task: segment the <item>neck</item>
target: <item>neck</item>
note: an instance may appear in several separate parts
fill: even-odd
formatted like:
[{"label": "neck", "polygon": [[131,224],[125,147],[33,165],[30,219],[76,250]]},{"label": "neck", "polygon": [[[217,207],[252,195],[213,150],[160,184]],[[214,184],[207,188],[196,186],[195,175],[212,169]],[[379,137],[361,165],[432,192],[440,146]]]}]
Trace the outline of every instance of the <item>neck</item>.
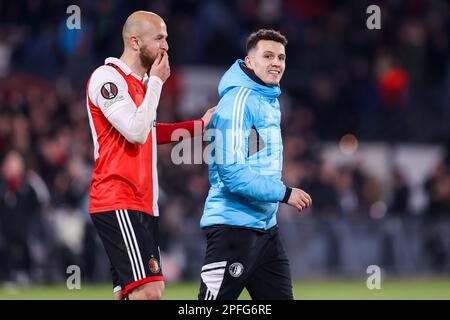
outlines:
[{"label": "neck", "polygon": [[146,68],[142,65],[138,54],[134,53],[135,52],[131,53],[125,50],[120,58],[124,63],[128,65],[133,72],[141,77],[145,77],[144,76],[147,71],[147,68]]},{"label": "neck", "polygon": [[260,79],[253,70],[248,67],[245,62],[243,63],[241,63],[240,66],[244,73],[250,78],[257,83],[264,86],[271,86],[267,84]]}]

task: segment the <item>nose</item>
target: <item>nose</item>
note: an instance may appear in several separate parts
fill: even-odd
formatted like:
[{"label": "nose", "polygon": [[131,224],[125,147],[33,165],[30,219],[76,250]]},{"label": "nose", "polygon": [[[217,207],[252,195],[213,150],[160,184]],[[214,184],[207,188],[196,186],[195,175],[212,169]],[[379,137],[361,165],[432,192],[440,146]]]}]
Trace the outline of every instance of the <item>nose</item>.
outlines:
[{"label": "nose", "polygon": [[162,49],[167,52],[169,49],[169,48],[168,44],[166,40],[164,40],[162,44],[161,49]]},{"label": "nose", "polygon": [[277,68],[277,69],[281,68],[281,64],[279,60],[275,60],[277,61],[273,61],[271,65],[271,67]]}]

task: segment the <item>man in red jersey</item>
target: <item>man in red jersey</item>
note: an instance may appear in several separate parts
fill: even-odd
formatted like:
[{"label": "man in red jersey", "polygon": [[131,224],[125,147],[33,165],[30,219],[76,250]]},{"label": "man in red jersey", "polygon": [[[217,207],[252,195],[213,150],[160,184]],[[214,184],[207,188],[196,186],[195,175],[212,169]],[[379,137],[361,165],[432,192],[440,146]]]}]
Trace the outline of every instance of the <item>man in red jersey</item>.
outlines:
[{"label": "man in red jersey", "polygon": [[163,84],[170,75],[166,26],[162,18],[152,12],[138,11],[130,15],[124,24],[123,31],[124,50],[121,58],[106,58],[105,63],[94,71],[87,83],[87,107],[94,143],[95,165],[91,184],[89,212],[111,262],[115,299],[161,299],[164,289],[164,283],[161,269],[158,239],[158,181],[156,165],[157,158],[156,149],[157,143],[171,142],[172,133],[177,129],[187,129],[193,136],[195,127],[199,128],[196,132],[202,133],[209,122],[214,108],[209,109],[201,119],[173,124],[164,124],[156,123],[156,112]]}]

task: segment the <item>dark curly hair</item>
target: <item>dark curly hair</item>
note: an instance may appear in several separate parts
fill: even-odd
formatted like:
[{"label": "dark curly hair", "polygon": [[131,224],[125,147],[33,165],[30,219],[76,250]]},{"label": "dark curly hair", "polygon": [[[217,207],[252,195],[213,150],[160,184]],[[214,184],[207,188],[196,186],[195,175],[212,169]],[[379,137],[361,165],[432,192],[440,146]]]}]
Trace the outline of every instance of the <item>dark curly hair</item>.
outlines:
[{"label": "dark curly hair", "polygon": [[269,40],[281,43],[284,46],[286,46],[288,42],[285,36],[283,35],[278,31],[277,31],[270,29],[261,29],[249,35],[247,39],[246,46],[246,51],[248,55],[249,51],[256,47],[258,42],[261,40]]}]

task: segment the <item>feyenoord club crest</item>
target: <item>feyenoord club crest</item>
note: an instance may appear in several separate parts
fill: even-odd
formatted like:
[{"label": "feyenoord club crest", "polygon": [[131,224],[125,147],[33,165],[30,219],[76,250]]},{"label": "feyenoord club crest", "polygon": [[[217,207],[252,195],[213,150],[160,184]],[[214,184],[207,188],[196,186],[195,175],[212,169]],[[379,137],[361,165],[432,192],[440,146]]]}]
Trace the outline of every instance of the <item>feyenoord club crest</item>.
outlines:
[{"label": "feyenoord club crest", "polygon": [[106,99],[112,99],[116,97],[118,92],[118,88],[117,87],[114,83],[110,82],[106,83],[101,87],[101,95]]},{"label": "feyenoord club crest", "polygon": [[229,272],[231,276],[235,277],[239,277],[243,272],[244,268],[242,264],[238,262],[235,262],[229,266]]},{"label": "feyenoord club crest", "polygon": [[160,267],[157,259],[153,257],[152,257],[149,262],[149,267],[151,271],[151,272],[156,274],[157,273],[160,271]]}]

